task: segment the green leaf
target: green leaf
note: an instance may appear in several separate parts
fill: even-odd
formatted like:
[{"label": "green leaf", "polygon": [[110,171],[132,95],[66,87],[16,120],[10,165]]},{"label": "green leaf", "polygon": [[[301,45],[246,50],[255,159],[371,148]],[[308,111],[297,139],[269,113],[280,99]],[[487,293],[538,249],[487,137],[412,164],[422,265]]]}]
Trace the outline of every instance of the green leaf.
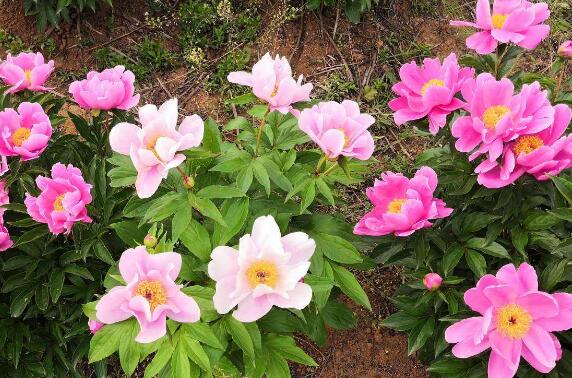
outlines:
[{"label": "green leaf", "polygon": [[190,212],[191,211],[185,195],[181,193],[174,193],[170,192],[154,200],[152,205],[147,211],[143,219],[143,222],[150,223],[158,222],[172,215],[179,210],[183,209]]},{"label": "green leaf", "polygon": [[521,228],[520,227],[516,227],[511,229],[511,239],[512,243],[517,250],[521,253],[524,253],[526,247],[528,243],[528,233]]},{"label": "green leaf", "polygon": [[479,278],[486,274],[486,269],[487,267],[485,259],[480,253],[473,250],[466,250],[465,257],[467,264],[474,274]]},{"label": "green leaf", "polygon": [[172,355],[171,363],[171,367],[172,377],[181,378],[191,378],[191,368],[185,345],[179,340]]},{"label": "green leaf", "polygon": [[236,181],[237,186],[245,193],[248,191],[251,186],[253,179],[253,169],[251,165],[249,165],[240,170],[237,176]]},{"label": "green leaf", "polygon": [[339,236],[320,233],[312,234],[312,236],[316,243],[316,247],[322,251],[325,256],[334,261],[345,264],[354,264],[361,263],[363,260],[356,248],[349,242],[345,239]]},{"label": "green leaf", "polygon": [[266,373],[266,378],[290,378],[291,376],[289,367],[286,358],[282,357],[281,353],[273,350],[267,352],[269,357],[268,359]]},{"label": "green leaf", "polygon": [[42,225],[25,232],[16,240],[11,248],[16,248],[45,236],[49,233],[49,229],[46,225]]},{"label": "green leaf", "polygon": [[316,193],[315,184],[315,180],[308,180],[307,185],[303,191],[302,189],[301,195],[302,199],[301,204],[300,213],[304,212],[313,202],[315,198]]},{"label": "green leaf", "polygon": [[212,237],[213,246],[225,245],[229,241],[243,228],[249,212],[249,197],[245,197],[234,200],[226,200],[223,204],[221,210],[226,226],[223,226],[218,223],[215,223]]},{"label": "green leaf", "polygon": [[205,371],[209,371],[211,370],[209,358],[208,357],[200,343],[196,340],[181,335],[179,343],[183,343],[186,352],[189,358]]},{"label": "green leaf", "polygon": [[224,350],[224,347],[209,325],[205,323],[201,322],[197,322],[193,323],[182,324],[182,328],[186,333],[190,337],[214,348]]},{"label": "green leaf", "polygon": [[133,321],[129,321],[120,340],[119,347],[119,354],[120,364],[124,372],[129,376],[131,376],[137,367],[139,362],[139,347],[136,342],[135,339],[139,331],[137,323]]},{"label": "green leaf", "polygon": [[133,318],[122,322],[106,325],[99,330],[91,339],[89,353],[89,363],[93,363],[101,360],[111,355],[119,350],[121,339],[130,333],[132,327],[137,327],[136,320]]},{"label": "green leaf", "polygon": [[435,326],[435,318],[431,317],[422,324],[417,326],[409,335],[408,342],[408,354],[411,355],[425,345],[427,341],[433,334]]},{"label": "green leaf", "polygon": [[53,270],[50,275],[49,284],[49,289],[51,298],[53,303],[57,303],[62,291],[65,277],[64,271],[60,270]]},{"label": "green leaf", "polygon": [[174,242],[179,239],[181,235],[189,226],[191,222],[192,218],[192,213],[193,213],[190,209],[180,208],[175,214],[172,219],[172,241]]},{"label": "green leaf", "polygon": [[170,342],[164,342],[160,347],[154,357],[150,364],[146,368],[144,374],[144,378],[152,378],[157,376],[160,372],[167,364],[170,361],[174,351],[172,346]]},{"label": "green leaf", "polygon": [[398,312],[393,314],[386,318],[381,322],[382,326],[390,328],[399,331],[406,331],[410,330],[414,328],[423,322],[425,318],[418,315],[411,314],[407,312],[403,311]]},{"label": "green leaf", "polygon": [[532,231],[536,231],[548,229],[557,224],[561,222],[561,219],[547,212],[539,211],[533,211],[526,217],[524,221],[524,225],[526,229]]},{"label": "green leaf", "polygon": [[321,314],[325,321],[328,325],[335,329],[349,329],[355,327],[357,323],[357,320],[354,314],[345,304],[338,301],[329,301],[321,310]]},{"label": "green leaf", "polygon": [[252,128],[250,121],[245,118],[241,116],[232,119],[225,125],[224,130],[228,131],[235,130],[251,130]]},{"label": "green leaf", "polygon": [[495,257],[510,259],[510,255],[509,255],[507,250],[500,244],[495,242],[487,243],[486,239],[482,238],[473,238],[468,240],[466,244],[468,248],[474,249]]},{"label": "green leaf", "polygon": [[557,189],[567,201],[572,207],[572,182],[564,178],[556,176],[550,176],[550,178],[553,182]]},{"label": "green leaf", "polygon": [[64,267],[64,272],[72,274],[92,281],[94,280],[94,278],[91,273],[86,267],[80,266],[74,264],[70,264]]},{"label": "green leaf", "polygon": [[226,316],[224,319],[224,323],[226,328],[230,334],[233,340],[245,353],[250,358],[254,358],[255,354],[254,351],[254,347],[252,339],[244,324],[230,316]]},{"label": "green leaf", "polygon": [[256,118],[260,119],[264,119],[266,115],[267,115],[269,110],[268,105],[254,105],[249,111],[248,109],[248,114]]},{"label": "green leaf", "polygon": [[365,292],[353,274],[346,269],[332,262],[331,265],[334,275],[335,284],[348,296],[359,304],[371,311],[371,305],[367,296]]},{"label": "green leaf", "polygon": [[210,199],[197,197],[193,193],[189,192],[188,197],[191,204],[193,208],[194,208],[204,216],[212,219],[222,225],[227,226],[220,212],[214,203]]},{"label": "green leaf", "polygon": [[114,188],[119,187],[124,187],[133,185],[136,181],[137,175],[137,171],[134,166],[129,156],[122,155],[118,154],[114,154],[113,157],[106,160],[111,164],[116,165],[107,174],[111,181],[110,181],[109,185]]},{"label": "green leaf", "polygon": [[273,161],[269,159],[262,157],[264,158],[260,158],[261,163],[263,164],[268,174],[271,181],[277,186],[284,191],[288,192],[292,189],[292,185],[288,178],[282,173],[280,167]]},{"label": "green leaf", "polygon": [[207,150],[214,153],[220,153],[221,151],[222,140],[219,128],[215,121],[211,118],[208,118],[204,125],[204,134],[202,142],[202,146]]},{"label": "green leaf", "polygon": [[268,348],[271,352],[275,352],[285,358],[300,364],[311,366],[318,366],[314,359],[308,355],[300,348],[295,344],[294,339],[290,336],[286,336],[270,334],[264,337],[263,341],[264,349]]},{"label": "green leaf", "polygon": [[257,180],[264,188],[266,192],[267,196],[269,196],[271,190],[270,179],[265,167],[259,160],[253,160],[252,165],[254,176]]},{"label": "green leaf", "polygon": [[211,185],[204,188],[200,190],[197,194],[198,197],[211,199],[214,198],[228,198],[243,197],[245,193],[240,189],[238,187],[232,186],[215,185]]},{"label": "green leaf", "polygon": [[257,97],[252,93],[250,92],[245,94],[244,94],[230,99],[225,102],[228,104],[243,105],[256,101]]},{"label": "green leaf", "polygon": [[208,232],[199,222],[192,218],[185,231],[181,232],[180,239],[185,247],[202,261],[206,262],[210,259],[210,255],[212,250]]},{"label": "green leaf", "polygon": [[469,234],[473,233],[482,229],[491,223],[501,218],[500,216],[492,215],[485,213],[480,212],[476,212],[465,216],[463,219],[462,229],[464,234]]},{"label": "green leaf", "polygon": [[127,220],[111,224],[109,227],[111,227],[121,239],[126,244],[131,247],[135,247],[141,245],[150,227],[151,226],[139,226],[139,222],[134,220]]},{"label": "green leaf", "polygon": [[329,203],[330,205],[334,206],[335,204],[333,195],[331,190],[329,186],[324,180],[322,177],[318,177],[315,181],[317,187],[319,191],[326,199]]}]

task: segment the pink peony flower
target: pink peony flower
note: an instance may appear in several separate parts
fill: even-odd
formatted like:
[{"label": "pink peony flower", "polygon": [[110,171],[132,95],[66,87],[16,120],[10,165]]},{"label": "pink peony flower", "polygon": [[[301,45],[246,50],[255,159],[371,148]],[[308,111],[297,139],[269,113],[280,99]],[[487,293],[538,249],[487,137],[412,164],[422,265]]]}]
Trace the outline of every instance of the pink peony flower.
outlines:
[{"label": "pink peony flower", "polygon": [[479,279],[476,287],[468,290],[464,295],[465,303],[474,311],[478,312],[481,316],[468,318],[454,324],[445,330],[445,338],[447,342],[456,344],[451,351],[458,359],[471,357],[491,348],[491,353],[488,365],[488,377],[509,378],[514,376],[518,368],[521,356],[534,368],[542,373],[550,372],[562,355],[561,345],[551,332],[569,330],[572,326],[572,295],[565,293],[556,293],[552,295],[538,290],[538,280],[534,268],[523,262],[517,270],[513,264],[508,264],[502,267],[495,276],[488,274]]},{"label": "pink peony flower", "polygon": [[252,67],[252,73],[242,71],[236,72],[231,72],[228,76],[228,81],[236,84],[245,85],[251,87],[255,96],[269,104],[270,111],[276,110],[286,115],[292,108],[292,104],[302,101],[309,101],[313,85],[309,83],[302,85],[303,75],[300,75],[297,81],[292,77],[292,70],[286,57],[281,57],[278,55],[273,59],[268,52]]},{"label": "pink peony flower", "polygon": [[70,164],[66,166],[60,163],[55,163],[51,170],[51,178],[40,176],[36,178],[37,185],[41,192],[38,197],[34,197],[27,193],[26,194],[25,204],[29,215],[36,221],[42,223],[46,223],[53,234],[57,235],[62,233],[69,234],[75,222],[80,222],[91,223],[92,219],[88,216],[86,206],[93,200],[90,192],[92,185],[86,183],[83,178],[80,170],[74,167]]},{"label": "pink peony flower", "polygon": [[423,281],[424,286],[430,291],[434,291],[438,290],[441,286],[443,281],[442,277],[438,274],[434,273],[429,273],[424,276]]},{"label": "pink peony flower", "polygon": [[433,224],[429,220],[448,217],[454,209],[448,208],[442,200],[432,197],[439,181],[435,172],[431,167],[421,167],[412,179],[408,179],[400,173],[386,172],[381,175],[381,181],[376,180],[374,186],[367,189],[366,194],[374,206],[373,210],[366,214],[357,224],[354,229],[354,233],[358,235],[381,236],[393,233],[397,236],[408,236],[420,229],[429,227]]},{"label": "pink peony flower", "polygon": [[87,79],[73,82],[69,87],[69,91],[78,105],[84,109],[91,110],[110,110],[114,109],[127,110],[137,105],[140,98],[140,94],[134,95],[135,89],[134,84],[135,78],[134,74],[123,66],[119,65],[111,69],[106,69],[101,72],[90,71],[87,75]]},{"label": "pink peony flower", "polygon": [[572,167],[572,135],[562,136],[572,119],[572,111],[567,105],[559,104],[554,107],[554,120],[551,126],[535,134],[520,136],[515,140],[505,145],[501,164],[496,162],[490,163],[486,160],[477,167],[476,172],[479,173],[478,182],[482,185],[489,188],[498,188],[511,184],[524,174],[529,173],[539,180],[549,180],[549,175],[553,176],[557,175],[563,170]]},{"label": "pink peony flower", "polygon": [[203,120],[197,115],[186,117],[177,129],[178,110],[177,99],[171,99],[164,103],[159,109],[154,105],[145,105],[139,109],[139,119],[141,127],[127,123],[121,123],[114,126],[110,133],[110,144],[113,151],[125,155],[129,155],[138,173],[136,184],[137,195],[141,198],[147,198],[152,196],[158,188],[162,179],[167,177],[169,169],[179,166],[185,159],[185,155],[177,153],[198,146],[202,141],[204,130]]},{"label": "pink peony flower", "polygon": [[172,252],[149,254],[143,245],[135,248],[126,250],[122,255],[119,262],[119,271],[127,285],[114,287],[100,299],[96,306],[96,317],[102,324],[111,324],[123,321],[135,315],[140,327],[140,331],[135,340],[140,343],[150,343],[166,335],[166,317],[178,322],[185,323],[197,322],[200,318],[200,310],[194,299],[181,291],[182,285],[177,285],[175,281],[180,272],[182,260],[179,254]]},{"label": "pink peony flower", "polygon": [[471,114],[456,119],[451,128],[452,134],[457,140],[455,146],[461,152],[473,152],[468,159],[472,160],[483,154],[488,154],[488,161],[492,162],[502,155],[504,143],[515,139],[519,136],[536,133],[549,127],[554,118],[554,110],[547,97],[547,91],[542,91],[538,82],[523,86],[520,94],[514,95],[514,85],[507,77],[498,81],[491,75],[487,73],[482,73],[475,79],[467,80],[462,90],[463,97],[467,102],[466,110]]},{"label": "pink peony flower", "polygon": [[389,106],[394,112],[394,120],[397,125],[401,125],[409,121],[421,119],[428,116],[430,132],[434,135],[446,124],[446,118],[448,114],[463,107],[464,103],[455,96],[461,89],[464,82],[474,76],[474,68],[461,68],[458,63],[456,55],[452,52],[441,64],[438,58],[434,59],[425,58],[423,66],[419,67],[415,62],[404,64],[400,69],[400,77],[402,81],[392,87],[393,92],[400,97],[389,101]]},{"label": "pink peony flower", "polygon": [[0,219],[1,221],[3,219],[3,215],[6,209],[5,210],[2,206],[10,203],[9,196],[9,191],[4,181],[0,181]]},{"label": "pink peony flower", "polygon": [[303,309],[311,302],[312,288],[301,281],[308,271],[310,264],[309,260],[316,247],[314,240],[308,238],[307,234],[300,232],[291,233],[282,237],[278,226],[273,217],[269,215],[257,218],[253,225],[252,234],[245,235],[240,239],[238,251],[230,247],[220,246],[214,249],[211,255],[212,260],[208,265],[208,274],[216,282],[216,290],[213,300],[216,310],[223,315],[238,305],[238,309],[233,312],[233,317],[242,322],[253,322],[267,314],[273,307]]},{"label": "pink peony flower", "polygon": [[4,155],[0,155],[0,177],[2,176],[9,171],[9,167],[7,159],[8,158]]},{"label": "pink peony flower", "polygon": [[572,58],[572,40],[567,40],[560,45],[558,49],[558,55],[564,58]]},{"label": "pink peony flower", "polygon": [[0,222],[0,252],[6,251],[8,249],[13,245],[13,241],[11,239],[9,233],[7,229],[2,222],[1,224]]},{"label": "pink peony flower", "polygon": [[323,151],[328,158],[335,159],[340,155],[351,157],[361,160],[368,160],[374,152],[374,143],[373,138],[367,128],[376,122],[374,118],[367,114],[361,114],[357,102],[345,100],[341,104],[332,101],[328,102],[322,102],[301,112],[298,123],[301,130],[305,132]]},{"label": "pink peony flower", "polygon": [[18,111],[8,108],[0,112],[0,154],[7,156],[20,156],[25,161],[37,158],[46,148],[52,134],[52,129],[51,122],[39,103],[22,102],[18,107]]},{"label": "pink peony flower", "polygon": [[43,86],[55,68],[53,59],[46,63],[43,54],[39,53],[21,53],[14,58],[9,54],[4,62],[0,63],[0,77],[6,85],[11,86],[7,93],[15,93],[27,89],[33,91],[46,91],[49,89]]},{"label": "pink peony flower", "polygon": [[99,322],[96,320],[89,320],[88,322],[88,326],[90,331],[92,334],[96,334],[104,325],[104,324]]},{"label": "pink peony flower", "polygon": [[526,0],[494,0],[491,13],[491,8],[488,0],[478,0],[476,8],[476,23],[463,21],[451,21],[450,24],[454,26],[464,26],[473,27],[481,30],[466,39],[466,46],[480,54],[490,54],[497,48],[498,43],[512,43],[529,50],[533,49],[544,39],[549,35],[550,27],[542,23],[549,18],[550,12],[546,3],[532,3]]}]

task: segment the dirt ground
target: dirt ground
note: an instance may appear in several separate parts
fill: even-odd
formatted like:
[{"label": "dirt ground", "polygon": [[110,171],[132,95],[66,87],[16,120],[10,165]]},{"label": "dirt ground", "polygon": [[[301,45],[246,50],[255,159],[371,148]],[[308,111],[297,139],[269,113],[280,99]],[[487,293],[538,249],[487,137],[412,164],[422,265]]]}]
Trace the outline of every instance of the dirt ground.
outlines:
[{"label": "dirt ground", "polygon": [[[305,11],[301,17],[289,22],[276,21],[276,16],[288,1],[272,0],[263,9],[264,27],[259,39],[252,45],[254,59],[268,51],[290,57],[295,74],[301,74],[318,85],[330,73],[339,72],[362,89],[373,79],[395,69],[386,62],[378,63],[378,56],[385,43],[387,35],[398,33],[400,37],[410,42],[431,45],[435,55],[444,56],[450,52],[464,49],[463,38],[438,20],[424,19],[416,16],[412,5],[415,0],[381,0],[374,15],[368,14],[360,24],[352,25],[334,8],[326,10],[321,16],[314,12]],[[332,332],[325,348],[318,348],[308,341],[300,340],[301,346],[321,364],[317,369],[292,365],[293,377],[410,377],[426,377],[425,367],[413,356],[407,356],[407,339],[405,335],[379,327],[380,321],[395,310],[388,299],[402,280],[398,268],[378,268],[358,276],[369,296],[374,309],[372,313],[357,306],[352,307],[358,316],[359,324],[354,330]],[[115,1],[112,15],[107,8],[46,32],[38,33],[32,19],[25,17],[21,0],[1,4],[0,28],[30,44],[46,38],[52,38],[56,44],[54,59],[58,70],[73,71],[96,67],[94,51],[101,47],[109,47],[117,51],[121,51],[140,42],[146,33],[150,33],[144,21],[147,3],[143,0]],[[177,68],[172,71],[155,75],[139,88],[145,102],[160,103],[176,95],[186,113],[195,113],[218,120],[224,119],[229,111],[222,102],[220,96],[207,93],[202,87],[206,76],[200,73],[192,73],[184,68]],[[160,31],[159,36],[167,45],[176,43],[177,29],[168,33]],[[65,95],[69,83],[62,79],[54,90]],[[220,57],[208,56],[210,67],[214,66]],[[409,147],[405,154],[414,155],[418,149]],[[392,136],[375,135],[380,142]],[[90,38],[91,46],[86,48],[83,41]],[[383,161],[382,151],[378,151],[378,158]],[[354,99],[359,100],[361,89]]]}]

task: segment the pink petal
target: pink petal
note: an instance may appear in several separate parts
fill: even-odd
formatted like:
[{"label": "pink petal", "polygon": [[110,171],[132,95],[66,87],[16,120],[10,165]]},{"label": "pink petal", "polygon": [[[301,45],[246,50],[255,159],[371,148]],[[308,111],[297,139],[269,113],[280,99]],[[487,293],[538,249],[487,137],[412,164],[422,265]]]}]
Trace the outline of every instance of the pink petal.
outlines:
[{"label": "pink petal", "polygon": [[100,299],[96,306],[96,313],[97,319],[103,323],[108,324],[116,323],[128,319],[132,315],[122,309],[123,305],[129,301],[131,296],[126,286],[117,286],[112,289]]},{"label": "pink petal", "polygon": [[130,151],[130,147],[133,142],[138,139],[138,133],[141,129],[137,126],[129,123],[119,123],[111,129],[109,136],[109,140],[112,150],[118,153],[125,155],[129,155]]},{"label": "pink petal", "polygon": [[253,322],[261,318],[269,312],[272,308],[272,304],[269,300],[268,296],[261,296],[255,299],[253,296],[249,296],[239,303],[238,309],[233,312],[233,317],[238,320],[242,322]]}]

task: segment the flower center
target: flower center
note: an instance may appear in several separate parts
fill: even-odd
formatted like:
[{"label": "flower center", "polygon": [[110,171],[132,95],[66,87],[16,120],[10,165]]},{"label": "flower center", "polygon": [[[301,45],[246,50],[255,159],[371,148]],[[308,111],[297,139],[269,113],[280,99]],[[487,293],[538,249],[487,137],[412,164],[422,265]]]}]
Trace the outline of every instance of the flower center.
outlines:
[{"label": "flower center", "polygon": [[396,214],[401,212],[402,207],[406,201],[406,199],[394,199],[389,203],[387,211],[390,213]]},{"label": "flower center", "polygon": [[490,130],[494,130],[499,121],[505,116],[510,113],[510,109],[506,106],[502,105],[495,105],[497,106],[492,106],[486,109],[482,115],[482,119],[484,123],[486,128]]},{"label": "flower center", "polygon": [[523,136],[518,138],[515,143],[513,147],[513,151],[517,156],[523,153],[527,154],[532,152],[544,145],[543,141],[540,137],[533,135]]},{"label": "flower center", "polygon": [[53,203],[53,207],[54,211],[64,211],[64,208],[62,202],[64,198],[65,194],[60,194],[62,195],[57,196],[54,202]]},{"label": "flower center", "polygon": [[270,97],[274,97],[276,96],[279,89],[279,83],[277,80],[276,82],[273,89],[272,94],[271,92]]},{"label": "flower center", "polygon": [[519,340],[525,336],[529,330],[532,324],[532,317],[527,311],[520,306],[515,304],[509,304],[498,309],[496,315],[497,319],[496,322],[497,330],[506,337]]},{"label": "flower center", "polygon": [[29,138],[31,134],[31,130],[27,128],[21,128],[16,129],[11,137],[13,145],[19,147]]},{"label": "flower center", "polygon": [[257,285],[262,284],[266,285],[272,288],[276,285],[278,278],[278,271],[276,266],[274,263],[265,261],[259,261],[254,263],[247,269],[246,273],[246,277],[248,282],[252,288],[255,288]]},{"label": "flower center", "polygon": [[508,15],[502,14],[493,14],[492,17],[492,24],[493,28],[498,29],[502,29],[508,17]]},{"label": "flower center", "polygon": [[31,79],[32,74],[31,70],[26,70],[24,71],[25,81],[26,83],[31,84],[32,82],[32,77]]},{"label": "flower center", "polygon": [[436,79],[432,79],[430,80],[424,84],[420,92],[422,96],[423,95],[424,95],[429,88],[434,87],[444,87],[445,84],[443,80]]},{"label": "flower center", "polygon": [[336,129],[341,132],[344,136],[344,148],[347,148],[349,146],[350,142],[350,136],[349,138],[345,130],[341,128]]},{"label": "flower center", "polygon": [[162,284],[158,281],[141,281],[136,287],[135,291],[135,295],[144,297],[148,302],[150,306],[152,312],[157,306],[162,305],[167,303],[167,294]]}]

